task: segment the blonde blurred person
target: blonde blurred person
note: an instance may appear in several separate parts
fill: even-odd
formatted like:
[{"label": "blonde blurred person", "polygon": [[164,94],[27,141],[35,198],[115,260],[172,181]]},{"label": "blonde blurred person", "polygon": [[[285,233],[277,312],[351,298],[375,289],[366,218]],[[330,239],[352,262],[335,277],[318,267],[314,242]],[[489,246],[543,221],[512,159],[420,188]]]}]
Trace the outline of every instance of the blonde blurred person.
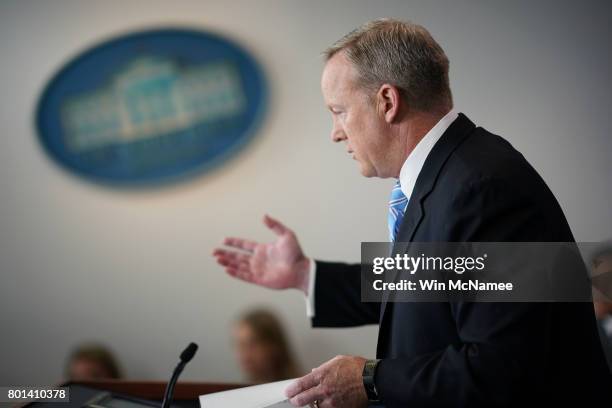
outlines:
[{"label": "blonde blurred person", "polygon": [[118,379],[122,378],[121,370],[115,357],[109,349],[99,344],[93,343],[81,344],[72,350],[67,362],[65,372],[67,378],[72,381],[86,381],[104,379]]},{"label": "blonde blurred person", "polygon": [[233,329],[234,344],[238,361],[247,381],[254,383],[265,383],[298,377],[302,374],[288,341],[287,337],[280,321],[272,312],[262,309],[257,309],[246,313],[238,319]]}]

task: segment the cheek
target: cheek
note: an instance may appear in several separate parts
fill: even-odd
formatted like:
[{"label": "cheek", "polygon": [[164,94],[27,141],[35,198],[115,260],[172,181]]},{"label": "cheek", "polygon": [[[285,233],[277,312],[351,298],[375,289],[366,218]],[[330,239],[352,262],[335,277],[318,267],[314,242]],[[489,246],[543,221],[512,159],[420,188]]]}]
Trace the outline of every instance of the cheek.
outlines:
[{"label": "cheek", "polygon": [[363,137],[364,129],[362,128],[363,124],[359,117],[360,116],[356,114],[347,116],[346,119],[343,123],[343,127],[348,139],[352,146],[359,145],[363,145]]},{"label": "cheek", "polygon": [[375,125],[366,114],[355,114],[346,121],[345,127],[347,136],[353,148],[359,149],[368,153],[374,149],[376,149],[376,137],[377,131]]}]

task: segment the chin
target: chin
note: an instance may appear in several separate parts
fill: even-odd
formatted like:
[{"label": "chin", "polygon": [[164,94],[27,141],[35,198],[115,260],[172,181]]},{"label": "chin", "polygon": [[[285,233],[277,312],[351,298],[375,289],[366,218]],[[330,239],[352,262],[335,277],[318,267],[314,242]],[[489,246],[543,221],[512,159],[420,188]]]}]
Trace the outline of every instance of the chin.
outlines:
[{"label": "chin", "polygon": [[375,177],[377,175],[373,168],[372,168],[368,166],[361,165],[360,168],[360,172],[362,175],[363,176],[367,178]]}]

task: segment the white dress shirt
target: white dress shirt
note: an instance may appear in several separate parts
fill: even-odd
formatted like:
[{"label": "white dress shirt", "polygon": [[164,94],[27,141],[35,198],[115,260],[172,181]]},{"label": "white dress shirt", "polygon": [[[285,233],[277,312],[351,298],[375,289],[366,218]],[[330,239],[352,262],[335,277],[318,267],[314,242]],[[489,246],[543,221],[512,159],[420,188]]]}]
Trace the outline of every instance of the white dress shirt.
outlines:
[{"label": "white dress shirt", "polygon": [[[432,129],[422,138],[409,155],[402,166],[399,176],[400,188],[405,196],[410,199],[418,177],[429,154],[435,145],[447,129],[458,118],[458,113],[455,109],[451,109],[445,116],[440,119]],[[308,295],[306,297],[306,307],[307,315],[310,319],[315,316],[314,297],[314,293],[316,273],[316,266],[315,261],[311,259],[309,275]]]}]

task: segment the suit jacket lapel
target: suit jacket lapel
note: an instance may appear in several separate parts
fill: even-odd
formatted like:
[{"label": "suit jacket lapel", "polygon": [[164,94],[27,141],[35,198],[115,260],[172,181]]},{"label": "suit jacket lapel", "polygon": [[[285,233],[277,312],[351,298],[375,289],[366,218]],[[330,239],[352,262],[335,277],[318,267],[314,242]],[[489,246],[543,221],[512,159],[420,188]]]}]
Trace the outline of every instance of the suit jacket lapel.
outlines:
[{"label": "suit jacket lapel", "polygon": [[471,132],[475,128],[475,124],[463,114],[461,112],[457,119],[453,122],[435,145],[428,156],[418,177],[401,225],[397,235],[397,242],[411,242],[419,224],[425,212],[423,206],[423,201],[426,197],[433,189],[438,178],[440,171],[452,153],[458,146]]},{"label": "suit jacket lapel", "polygon": [[[398,232],[396,241],[393,245],[392,255],[395,255],[400,249],[399,242],[411,242],[414,238],[416,232],[427,210],[423,206],[423,201],[433,189],[438,178],[440,171],[452,153],[458,146],[471,132],[475,128],[475,124],[463,114],[461,112],[458,117],[449,127],[435,145],[428,156],[418,177],[403,218],[402,223]],[[381,307],[380,326],[381,330],[385,319],[385,313],[388,308],[389,296],[386,291],[383,295]],[[381,343],[379,338],[378,350],[377,354],[381,354]]]}]

